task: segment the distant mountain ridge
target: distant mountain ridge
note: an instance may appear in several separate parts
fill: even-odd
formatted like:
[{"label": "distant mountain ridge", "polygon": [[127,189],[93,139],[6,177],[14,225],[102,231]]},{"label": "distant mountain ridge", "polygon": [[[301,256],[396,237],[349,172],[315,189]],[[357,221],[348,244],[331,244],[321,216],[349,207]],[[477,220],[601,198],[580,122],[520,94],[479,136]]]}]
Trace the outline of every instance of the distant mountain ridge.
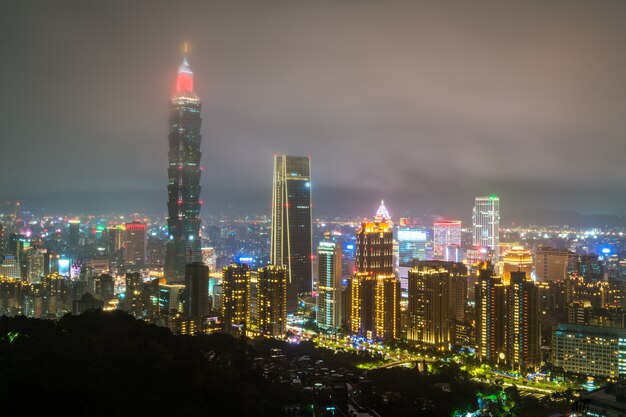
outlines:
[{"label": "distant mountain ridge", "polygon": [[519,225],[540,225],[544,226],[551,225],[567,225],[581,228],[622,227],[626,228],[626,215],[584,214],[571,210],[546,210],[544,211],[537,211],[513,212],[507,213],[501,211],[502,220],[502,225],[508,226],[512,224]]}]

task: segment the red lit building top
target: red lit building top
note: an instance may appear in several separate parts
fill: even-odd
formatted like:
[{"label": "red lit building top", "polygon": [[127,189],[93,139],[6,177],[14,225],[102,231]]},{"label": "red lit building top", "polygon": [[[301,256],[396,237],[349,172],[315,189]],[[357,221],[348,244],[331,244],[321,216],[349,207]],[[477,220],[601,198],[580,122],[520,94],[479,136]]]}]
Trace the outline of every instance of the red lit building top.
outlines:
[{"label": "red lit building top", "polygon": [[185,56],[182,63],[179,68],[177,76],[175,90],[173,98],[184,98],[197,100],[198,98],[194,90],[194,86],[193,73]]},{"label": "red lit building top", "polygon": [[146,229],[146,224],[138,221],[134,221],[134,222],[125,224],[125,229],[128,230],[136,230],[141,231]]}]

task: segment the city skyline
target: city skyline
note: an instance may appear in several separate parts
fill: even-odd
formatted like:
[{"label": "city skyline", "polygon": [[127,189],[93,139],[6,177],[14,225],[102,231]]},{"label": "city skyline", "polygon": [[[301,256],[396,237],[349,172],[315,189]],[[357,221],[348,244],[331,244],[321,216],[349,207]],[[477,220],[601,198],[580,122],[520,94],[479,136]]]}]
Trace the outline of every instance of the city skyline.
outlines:
[{"label": "city skyline", "polygon": [[[626,153],[626,52],[626,2],[597,6],[581,0],[513,3],[485,0],[453,5],[445,2],[228,2],[208,1],[0,2],[0,54],[9,65],[0,66],[0,136],[6,140],[0,156],[0,345],[0,385],[6,388],[7,408],[51,415],[98,415],[102,413],[132,415],[359,417],[625,417],[626,404],[626,169],[621,157]],[[33,381],[43,381],[36,396],[22,388]],[[135,378],[119,378],[131,369]]]},{"label": "city skyline", "polygon": [[[273,154],[310,154],[314,175],[315,212],[321,215],[364,215],[372,192],[389,201],[398,217],[407,212],[467,220],[474,195],[500,194],[506,223],[572,210],[587,214],[624,214],[624,169],[618,158],[623,154],[624,56],[621,45],[626,30],[620,24],[626,5],[597,9],[580,2],[569,4],[500,6],[482,2],[460,20],[444,6],[395,6],[386,11],[373,6],[284,6],[269,11],[214,4],[198,7],[196,15],[162,2],[137,30],[142,3],[131,4],[119,14],[121,2],[80,10],[15,5],[0,20],[19,42],[1,40],[2,51],[20,64],[2,68],[2,79],[9,80],[0,106],[7,121],[0,129],[0,136],[13,139],[12,152],[3,153],[2,201],[20,199],[25,205],[55,212],[134,212],[163,213],[165,172],[164,117],[175,65],[185,40],[189,41],[196,71],[200,75],[199,94],[205,101],[202,151],[208,156],[201,186],[213,194],[202,211],[216,216],[222,213],[270,213],[269,182]],[[393,170],[365,170],[355,161],[368,160],[372,146],[380,163],[398,167]],[[99,33],[104,16],[119,27],[115,35]],[[19,22],[28,17],[39,23],[25,33]],[[478,11],[489,8],[496,16],[486,23]],[[274,41],[279,41],[291,60],[282,60]],[[236,35],[228,30],[232,22],[241,22]],[[536,34],[514,32],[530,25]],[[367,31],[363,19],[374,22],[374,31]],[[555,20],[557,14],[565,12],[568,18]]]}]

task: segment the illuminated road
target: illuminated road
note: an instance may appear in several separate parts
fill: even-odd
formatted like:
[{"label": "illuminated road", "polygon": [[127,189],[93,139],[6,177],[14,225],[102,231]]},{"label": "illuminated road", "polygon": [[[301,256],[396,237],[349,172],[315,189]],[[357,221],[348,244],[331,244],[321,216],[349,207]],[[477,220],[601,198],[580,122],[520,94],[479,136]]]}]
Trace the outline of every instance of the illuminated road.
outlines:
[{"label": "illuminated road", "polygon": [[[289,327],[294,333],[299,335],[302,340],[313,340],[317,346],[336,351],[356,352],[361,351],[366,351],[378,356],[379,361],[363,366],[363,369],[390,368],[403,366],[410,367],[415,363],[424,362],[431,363],[443,359],[450,359],[450,357],[439,357],[411,352],[405,349],[392,349],[382,344],[368,341],[363,339],[354,339],[347,337],[326,336],[304,329],[293,323]],[[503,379],[503,386],[508,387],[515,385],[521,391],[525,391],[539,395],[546,395],[565,390],[570,387],[566,384],[553,385],[554,387],[546,387],[549,383],[530,381],[519,377],[511,376],[501,372],[487,368],[486,374],[481,378],[474,377],[473,380],[480,382],[488,382],[498,378]],[[452,359],[461,365],[465,360],[455,354]],[[465,363],[470,372],[478,370],[478,367]]]}]

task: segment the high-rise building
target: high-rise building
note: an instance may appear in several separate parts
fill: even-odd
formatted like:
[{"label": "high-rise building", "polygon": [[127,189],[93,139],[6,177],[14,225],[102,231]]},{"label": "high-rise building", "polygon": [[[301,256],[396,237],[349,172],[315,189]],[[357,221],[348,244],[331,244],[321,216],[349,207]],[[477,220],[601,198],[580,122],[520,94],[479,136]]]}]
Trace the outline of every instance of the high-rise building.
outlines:
[{"label": "high-rise building", "polygon": [[434,222],[433,228],[433,258],[437,260],[452,261],[456,259],[447,259],[451,251],[447,248],[460,248],[462,235],[461,225],[461,221],[455,220],[441,220]]},{"label": "high-rise building", "polygon": [[181,312],[183,311],[183,302],[181,294],[184,294],[185,286],[181,284],[159,284],[159,310],[162,312],[168,312],[172,311]]},{"label": "high-rise building", "polygon": [[165,246],[166,242],[162,238],[154,236],[150,236],[147,240],[147,262],[149,266],[154,267],[162,267],[164,263],[165,253]]},{"label": "high-rise building", "polygon": [[297,312],[298,294],[310,294],[312,290],[312,277],[311,192],[310,161],[309,157],[281,155],[276,155],[274,159],[274,168],[272,210],[271,256],[271,265],[286,265],[288,274],[287,299],[287,313],[293,313]]},{"label": "high-rise building", "polygon": [[408,302],[409,324],[407,334],[408,339],[428,346],[438,350],[447,350],[451,343],[451,332],[452,318],[449,304],[451,281],[450,273],[442,267],[437,268],[427,264],[423,265],[418,265],[410,270],[408,276]]},{"label": "high-rise building", "polygon": [[532,255],[528,250],[526,250],[521,246],[514,246],[503,255],[502,268],[501,273],[504,285],[509,285],[512,272],[523,272],[526,274],[526,278],[530,280],[531,278],[533,262]]},{"label": "high-rise building", "polygon": [[394,273],[393,262],[393,232],[387,221],[376,221],[370,222],[363,222],[360,229],[356,232],[356,272],[366,272],[374,276],[379,275],[391,275]]},{"label": "high-rise building", "polygon": [[401,297],[400,282],[393,274],[389,275],[378,274],[375,279],[374,314],[375,318],[374,322],[375,326],[374,338],[387,340],[400,338],[400,301]]},{"label": "high-rise building", "polygon": [[0,276],[9,277],[19,279],[21,278],[21,268],[15,255],[4,255],[2,262],[0,265]]},{"label": "high-rise building", "polygon": [[258,334],[258,320],[259,316],[258,301],[258,285],[259,281],[258,278],[259,274],[258,271],[251,270],[248,291],[248,300],[249,298],[247,316],[246,329],[247,333],[255,335]]},{"label": "high-rise building", "polygon": [[603,280],[604,270],[602,263],[598,258],[598,255],[594,254],[585,254],[583,255],[577,255],[569,257],[568,268],[568,274],[574,274],[583,277],[586,282],[595,282]]},{"label": "high-rise building", "polygon": [[500,222],[499,203],[499,197],[494,195],[486,197],[476,197],[473,212],[473,246],[487,249],[492,252],[492,259],[495,263],[499,258],[499,226]]},{"label": "high-rise building", "polygon": [[558,324],[553,331],[552,342],[552,361],[554,365],[561,367],[566,371],[586,376],[608,378],[615,380],[626,377],[626,329],[568,324]]},{"label": "high-rise building", "polygon": [[209,289],[209,271],[208,266],[200,262],[194,262],[186,265],[185,280],[185,292],[184,313],[187,317],[200,318],[208,316],[210,310]]},{"label": "high-rise building", "polygon": [[249,311],[249,300],[250,296],[249,291],[251,274],[250,267],[245,264],[232,264],[223,268],[222,289],[222,312],[224,331],[229,333],[238,334],[245,334]]},{"label": "high-rise building", "polygon": [[49,250],[46,250],[44,257],[44,275],[54,274],[58,272],[58,261],[61,256]]},{"label": "high-rise building", "polygon": [[47,251],[46,249],[35,248],[31,247],[25,252],[25,256],[27,268],[27,272],[26,276],[28,281],[31,283],[40,283],[42,278],[45,274],[45,255]]},{"label": "high-rise building", "polygon": [[342,307],[341,302],[342,280],[342,254],[341,245],[335,242],[329,240],[328,235],[326,240],[320,242],[317,251],[318,272],[317,287],[318,291],[317,300],[317,324],[321,329],[334,331],[340,329],[343,324],[341,320],[341,315]]},{"label": "high-rise building", "polygon": [[567,307],[567,322],[570,324],[586,325],[590,325],[592,321],[593,317],[593,312],[594,310],[591,304],[588,300],[583,301],[574,301],[570,303]]},{"label": "high-rise building", "polygon": [[479,270],[479,275],[475,290],[476,298],[476,339],[478,350],[478,355],[481,360],[492,362],[500,362],[504,363],[506,359],[506,312],[505,289],[501,277],[494,274],[492,269],[488,268]]},{"label": "high-rise building", "polygon": [[124,227],[120,225],[121,226],[115,226],[107,227],[107,250],[110,260],[117,260],[121,259],[120,253],[123,248],[124,244]]},{"label": "high-rise building", "polygon": [[371,339],[373,338],[375,322],[374,317],[374,302],[376,281],[372,275],[366,272],[357,272],[349,279],[349,299],[350,303],[349,314],[349,329],[352,334],[361,335]]},{"label": "high-rise building", "polygon": [[428,258],[427,253],[428,233],[426,229],[418,226],[402,226],[398,228],[398,234],[397,238],[398,242],[398,263],[400,267],[411,267],[414,261],[418,260],[422,261]]},{"label": "high-rise building", "polygon": [[182,281],[186,274],[186,263],[201,261],[200,219],[199,215],[201,206],[200,196],[201,156],[200,146],[201,142],[201,102],[194,90],[193,74],[185,57],[179,69],[174,94],[170,101],[169,134],[168,199],[168,229],[169,239],[167,243],[164,273],[167,281]]},{"label": "high-rise building", "polygon": [[351,333],[361,335],[370,339],[391,339],[399,337],[400,331],[400,283],[394,274],[393,259],[393,232],[390,226],[389,213],[382,203],[372,222],[363,222],[356,235],[356,272],[349,281],[350,309],[349,328]]},{"label": "high-rise building", "polygon": [[69,234],[68,243],[71,250],[75,250],[79,245],[80,233],[80,220],[76,219],[68,221],[69,227]]},{"label": "high-rise building", "polygon": [[108,302],[114,298],[114,281],[113,277],[109,274],[102,273],[94,279],[94,294],[96,298],[105,302]]},{"label": "high-rise building", "polygon": [[507,317],[508,321],[507,336],[507,361],[511,367],[524,371],[529,368],[539,366],[541,361],[540,352],[540,343],[541,339],[539,321],[539,315],[540,311],[538,290],[528,275],[523,271],[515,271],[510,273],[510,283],[507,289]]},{"label": "high-rise building", "polygon": [[283,337],[286,331],[286,317],[287,315],[286,306],[288,270],[284,265],[269,265],[258,270],[257,295],[258,323],[258,328],[261,335],[272,337]]},{"label": "high-rise building", "polygon": [[136,317],[142,317],[144,309],[143,301],[142,286],[143,281],[139,272],[133,272],[131,273],[126,273],[125,282],[125,291],[124,300],[125,310]]},{"label": "high-rise building", "polygon": [[124,261],[129,264],[142,265],[146,264],[147,244],[146,224],[140,222],[137,220],[130,223],[125,223]]},{"label": "high-rise building", "polygon": [[567,276],[567,271],[569,259],[573,254],[566,250],[547,248],[540,248],[535,251],[535,265],[534,263],[535,274],[537,281],[564,281]]},{"label": "high-rise building", "polygon": [[203,247],[202,249],[201,247],[202,258],[202,262],[209,266],[209,270],[213,272],[217,271],[216,266],[216,255],[215,248],[211,247]]}]

